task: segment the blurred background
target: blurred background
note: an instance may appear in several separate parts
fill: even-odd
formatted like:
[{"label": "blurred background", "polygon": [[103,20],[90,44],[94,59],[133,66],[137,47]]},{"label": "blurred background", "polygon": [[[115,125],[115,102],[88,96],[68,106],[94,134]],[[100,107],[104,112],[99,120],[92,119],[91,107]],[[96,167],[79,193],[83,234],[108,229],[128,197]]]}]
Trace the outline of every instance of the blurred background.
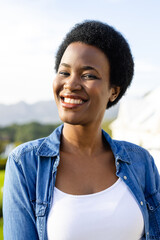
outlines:
[{"label": "blurred background", "polygon": [[154,157],[157,165],[160,171],[160,59],[160,0],[86,0],[76,1],[70,0],[66,1],[58,0],[7,0],[5,1],[0,1],[0,218],[0,239],[3,239],[2,232],[2,201],[5,166],[9,152],[16,146],[23,142],[45,136],[51,133],[60,122],[53,97],[52,90],[52,83],[55,75],[54,66],[54,59],[56,51],[64,36],[73,26],[73,25],[86,19],[93,19],[102,21],[111,25],[121,32],[129,42],[135,62],[135,72],[133,82],[131,86],[119,104],[106,112],[102,127],[114,138],[130,141],[148,149]]}]

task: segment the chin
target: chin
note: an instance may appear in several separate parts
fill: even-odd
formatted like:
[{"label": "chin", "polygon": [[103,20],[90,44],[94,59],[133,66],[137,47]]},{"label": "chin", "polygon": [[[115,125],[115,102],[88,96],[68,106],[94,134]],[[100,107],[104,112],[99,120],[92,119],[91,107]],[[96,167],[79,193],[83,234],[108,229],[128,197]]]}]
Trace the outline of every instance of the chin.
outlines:
[{"label": "chin", "polygon": [[61,121],[68,124],[73,125],[83,125],[85,124],[80,121],[75,119],[71,119],[61,118],[60,116]]},{"label": "chin", "polygon": [[72,125],[86,125],[88,121],[85,121],[83,118],[83,120],[74,116],[70,117],[72,116],[68,116],[64,115],[66,116],[62,115],[59,115],[60,118],[62,122]]}]

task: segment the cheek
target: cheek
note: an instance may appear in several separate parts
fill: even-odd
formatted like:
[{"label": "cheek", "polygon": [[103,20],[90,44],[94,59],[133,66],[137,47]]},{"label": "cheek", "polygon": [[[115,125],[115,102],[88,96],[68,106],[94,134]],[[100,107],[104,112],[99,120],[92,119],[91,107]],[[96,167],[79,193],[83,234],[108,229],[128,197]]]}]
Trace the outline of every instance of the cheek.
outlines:
[{"label": "cheek", "polygon": [[98,82],[96,82],[91,85],[93,86],[89,86],[88,89],[91,89],[90,93],[97,103],[98,104],[102,104],[103,106],[103,103],[106,105],[108,101],[110,96],[110,92],[108,88],[108,85],[106,84],[101,84]]},{"label": "cheek", "polygon": [[53,91],[54,95],[57,87],[55,80],[54,78],[52,86]]},{"label": "cheek", "polygon": [[53,84],[52,84],[54,96],[56,98],[57,95],[60,90],[60,83],[57,78],[57,77],[53,80]]}]

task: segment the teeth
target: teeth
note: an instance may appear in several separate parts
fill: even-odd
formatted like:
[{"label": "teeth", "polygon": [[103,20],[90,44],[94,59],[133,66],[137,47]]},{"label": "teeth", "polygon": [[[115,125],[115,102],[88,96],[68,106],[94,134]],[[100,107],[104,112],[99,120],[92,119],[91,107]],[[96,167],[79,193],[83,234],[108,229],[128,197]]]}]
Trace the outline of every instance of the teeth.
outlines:
[{"label": "teeth", "polygon": [[63,101],[67,103],[77,104],[81,104],[84,102],[80,99],[66,98],[65,97]]}]

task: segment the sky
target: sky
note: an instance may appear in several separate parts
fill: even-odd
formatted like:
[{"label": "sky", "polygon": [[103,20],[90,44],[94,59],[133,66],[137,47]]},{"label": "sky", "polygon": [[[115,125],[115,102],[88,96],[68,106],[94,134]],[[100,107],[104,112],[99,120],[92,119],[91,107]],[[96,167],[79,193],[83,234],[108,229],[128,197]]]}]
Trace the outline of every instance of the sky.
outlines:
[{"label": "sky", "polygon": [[77,1],[69,0],[65,1],[59,0],[0,0],[0,103],[9,104],[13,104],[22,101],[32,103],[43,100],[53,100],[52,83],[55,76],[54,65],[54,60],[57,49],[67,32],[77,23],[89,19],[99,20],[108,23],[122,33],[129,43],[134,58],[135,66],[135,72],[132,84],[127,94],[135,96],[140,96],[147,92],[160,86],[160,0],[85,0]]}]

